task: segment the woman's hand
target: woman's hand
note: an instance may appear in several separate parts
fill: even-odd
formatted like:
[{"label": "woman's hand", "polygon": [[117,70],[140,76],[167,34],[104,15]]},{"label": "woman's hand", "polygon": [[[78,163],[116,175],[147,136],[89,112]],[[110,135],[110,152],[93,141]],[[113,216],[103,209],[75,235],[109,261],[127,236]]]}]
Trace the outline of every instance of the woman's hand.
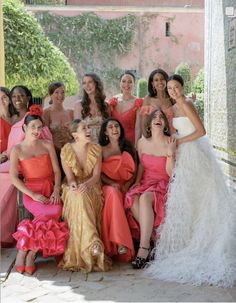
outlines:
[{"label": "woman's hand", "polygon": [[176,140],[177,141],[175,137],[169,137],[167,141],[167,157],[173,157],[176,151],[177,144]]},{"label": "woman's hand", "polygon": [[0,154],[0,163],[3,163],[7,161],[8,159],[6,152],[4,152]]},{"label": "woman's hand", "polygon": [[77,188],[77,190],[79,193],[83,193],[88,191],[89,189],[88,184],[87,186],[86,182],[79,184]]},{"label": "woman's hand", "polygon": [[31,196],[31,198],[35,201],[39,202],[43,204],[47,204],[49,201],[49,199],[43,195],[35,193],[34,192]]},{"label": "woman's hand", "polygon": [[78,187],[76,182],[74,181],[69,184],[69,189],[72,191],[77,191]]},{"label": "woman's hand", "polygon": [[59,204],[60,202],[60,194],[59,189],[56,189],[56,187],[50,197],[50,204]]}]

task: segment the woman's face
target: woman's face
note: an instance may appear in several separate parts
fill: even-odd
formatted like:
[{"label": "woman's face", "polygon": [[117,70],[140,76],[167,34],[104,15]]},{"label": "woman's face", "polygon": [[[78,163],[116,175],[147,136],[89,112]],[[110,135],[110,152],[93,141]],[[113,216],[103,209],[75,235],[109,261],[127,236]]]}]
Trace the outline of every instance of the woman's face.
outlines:
[{"label": "woman's face", "polygon": [[123,75],[120,81],[120,88],[122,93],[132,93],[134,88],[134,80],[132,76],[128,74],[124,74],[126,75]]},{"label": "woman's face", "polygon": [[30,101],[30,97],[26,95],[24,89],[20,88],[15,88],[12,93],[12,100],[13,104],[17,111],[24,110],[22,109],[27,110],[29,101]]},{"label": "woman's face", "polygon": [[120,126],[118,122],[116,121],[109,121],[107,125],[105,134],[108,136],[109,140],[109,141],[114,140],[119,140],[121,132]]},{"label": "woman's face", "polygon": [[164,117],[161,111],[157,110],[159,111],[156,111],[151,122],[151,131],[154,132],[158,130],[162,130],[160,131],[165,132],[163,131],[165,127],[165,122]]},{"label": "woman's face", "polygon": [[4,92],[0,91],[0,108],[8,108],[9,104],[10,104],[10,100],[9,98]]},{"label": "woman's face", "polygon": [[153,78],[152,85],[154,89],[154,90],[159,91],[164,91],[166,87],[166,81],[163,75],[159,73],[156,73]]},{"label": "woman's face", "polygon": [[167,89],[170,96],[172,98],[176,100],[179,98],[183,96],[183,92],[184,90],[182,84],[175,80],[170,80],[167,84]]},{"label": "woman's face", "polygon": [[25,135],[30,138],[34,140],[40,139],[39,138],[43,128],[43,124],[42,124],[41,120],[37,119],[29,122],[28,125],[26,125],[24,124]]},{"label": "woman's face", "polygon": [[88,123],[82,121],[82,122],[79,123],[75,136],[75,139],[84,141],[89,142],[91,141],[91,131],[90,127]]},{"label": "woman's face", "polygon": [[83,79],[82,84],[84,91],[89,95],[95,95],[96,89],[96,84],[92,77],[88,76],[85,76]]},{"label": "woman's face", "polygon": [[62,104],[65,98],[65,87],[63,86],[61,86],[56,89],[55,90],[51,96],[50,96],[53,103],[54,104]]}]

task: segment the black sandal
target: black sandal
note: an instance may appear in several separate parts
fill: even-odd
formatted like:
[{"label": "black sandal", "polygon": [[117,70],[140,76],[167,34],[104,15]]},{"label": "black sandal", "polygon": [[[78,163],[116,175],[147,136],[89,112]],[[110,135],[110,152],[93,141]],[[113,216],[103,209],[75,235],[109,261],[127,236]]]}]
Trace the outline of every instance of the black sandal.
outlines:
[{"label": "black sandal", "polygon": [[136,256],[133,262],[132,263],[132,267],[135,269],[144,269],[142,268],[146,267],[147,263],[149,262],[150,248],[142,247],[138,247],[142,249],[148,250],[148,256],[145,258],[141,258],[143,257]]}]

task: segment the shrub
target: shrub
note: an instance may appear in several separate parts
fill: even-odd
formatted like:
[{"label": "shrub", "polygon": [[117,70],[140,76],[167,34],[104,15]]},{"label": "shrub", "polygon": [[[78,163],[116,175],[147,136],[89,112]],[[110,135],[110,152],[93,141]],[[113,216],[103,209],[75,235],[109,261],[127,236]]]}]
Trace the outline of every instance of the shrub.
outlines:
[{"label": "shrub", "polygon": [[195,105],[198,112],[202,120],[204,120],[204,69],[200,69],[194,81],[192,86],[193,90],[196,94],[196,100]]},{"label": "shrub", "polygon": [[184,93],[187,94],[191,92],[192,83],[191,82],[191,71],[190,66],[186,63],[181,63],[176,67],[175,72],[175,73],[179,75],[183,78],[184,82]]},{"label": "shrub", "polygon": [[141,77],[138,81],[137,86],[137,96],[140,98],[142,98],[146,96],[148,92],[148,84],[146,79],[142,78]]}]

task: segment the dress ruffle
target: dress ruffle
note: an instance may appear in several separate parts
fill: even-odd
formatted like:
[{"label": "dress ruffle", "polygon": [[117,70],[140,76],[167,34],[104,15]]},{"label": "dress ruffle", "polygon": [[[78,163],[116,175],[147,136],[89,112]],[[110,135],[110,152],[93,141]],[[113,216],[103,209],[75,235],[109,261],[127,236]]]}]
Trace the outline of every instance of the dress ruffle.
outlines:
[{"label": "dress ruffle", "polygon": [[53,219],[48,220],[47,222],[43,221],[34,222],[25,218],[18,226],[16,232],[12,235],[17,241],[17,249],[26,251],[28,250],[37,251],[41,251],[44,257],[59,255],[64,253],[69,235],[68,227],[66,222],[58,222]]}]

